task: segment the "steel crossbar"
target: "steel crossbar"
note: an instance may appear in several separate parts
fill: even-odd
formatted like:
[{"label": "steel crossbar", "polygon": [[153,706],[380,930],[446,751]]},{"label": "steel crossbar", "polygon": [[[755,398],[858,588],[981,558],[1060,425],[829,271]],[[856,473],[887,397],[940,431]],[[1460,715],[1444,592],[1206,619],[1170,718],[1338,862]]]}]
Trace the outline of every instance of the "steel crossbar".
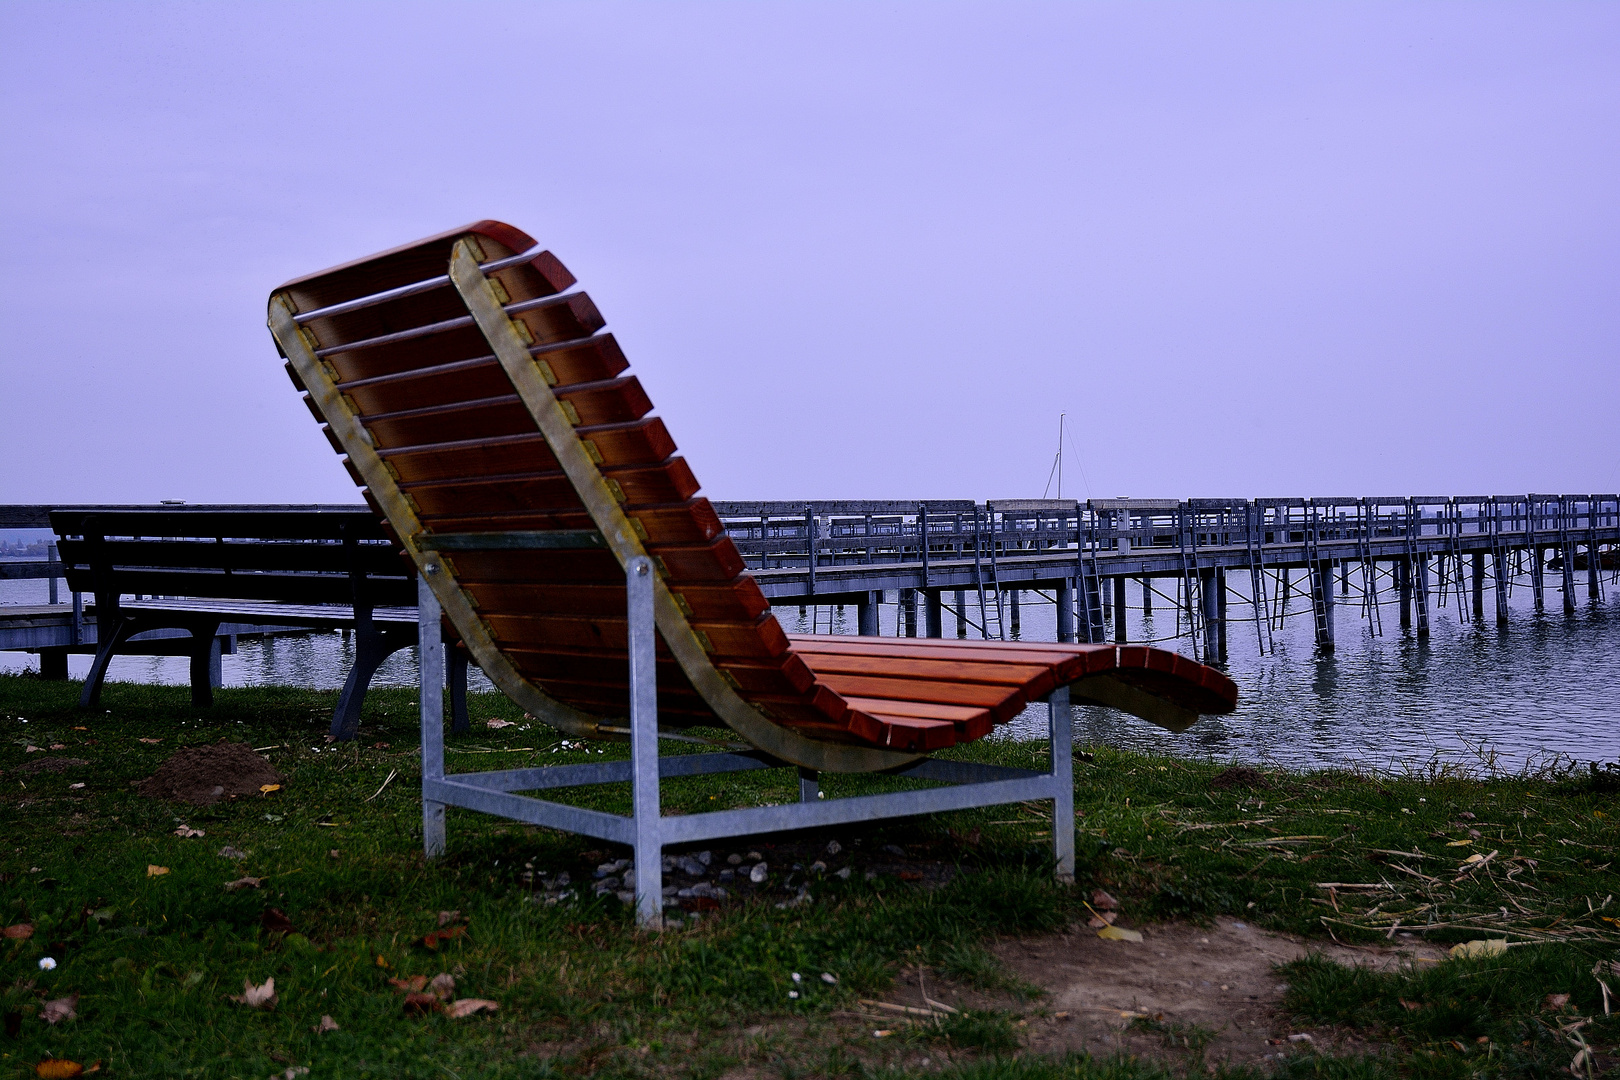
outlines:
[{"label": "steel crossbar", "polygon": [[[659,808],[660,779],[796,766],[757,750],[658,756],[652,565],[639,556],[626,562],[631,701],[630,760],[455,774],[444,773],[443,663],[440,603],[425,580],[419,582],[418,605],[424,847],[430,859],[446,851],[446,807],[454,806],[624,844],[633,848],[637,918],[641,926],[662,926],[662,848],[668,845],[871,821],[1034,800],[1053,800],[1053,845],[1057,878],[1072,882],[1075,861],[1072,764],[1072,715],[1066,686],[1048,696],[1051,770],[1043,772],[967,762],[925,759],[881,775],[937,783],[944,786],[842,798],[821,798],[816,773],[800,768],[800,802],[666,817]],[[629,781],[634,812],[628,816],[581,808],[520,793]]]}]

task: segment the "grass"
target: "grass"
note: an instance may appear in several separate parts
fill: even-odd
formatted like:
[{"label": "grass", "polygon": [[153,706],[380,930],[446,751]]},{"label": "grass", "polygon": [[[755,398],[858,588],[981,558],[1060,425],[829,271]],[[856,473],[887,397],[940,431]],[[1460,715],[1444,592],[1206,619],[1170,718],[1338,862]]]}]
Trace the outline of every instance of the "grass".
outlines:
[{"label": "grass", "polygon": [[[892,864],[886,845],[949,872],[919,883],[855,873],[846,881],[777,875],[770,894],[663,934],[643,935],[613,898],[544,903],[534,872],[567,870],[579,882],[621,851],[581,838],[451,810],[449,857],[428,865],[421,856],[414,693],[384,689],[369,694],[360,741],[335,747],[321,741],[336,695],[289,688],[224,689],[206,711],[188,706],[185,688],[109,685],[100,713],[73,712],[77,685],[0,676],[0,925],[32,924],[30,939],[0,941],[0,1008],[14,1034],[0,1036],[0,1077],[29,1074],[43,1057],[71,1057],[115,1076],[261,1077],[306,1065],[315,1077],[718,1076],[741,1065],[772,1075],[910,1075],[922,1046],[933,1056],[926,1072],[965,1077],[1159,1077],[1164,1067],[1138,1061],[1018,1056],[1017,1006],[1038,992],[1000,969],[985,945],[998,936],[1056,930],[1084,918],[1090,888],[1107,888],[1135,921],[1232,915],[1277,929],[1361,943],[1415,931],[1444,942],[1502,936],[1516,943],[1502,956],[1382,977],[1314,960],[1287,970],[1288,1006],[1301,1021],[1361,1029],[1389,1042],[1394,1058],[1293,1056],[1275,1067],[1285,1077],[1553,1075],[1587,1042],[1593,1076],[1618,1040],[1591,969],[1617,958],[1614,787],[1601,772],[1549,779],[1254,773],[1233,787],[1212,786],[1221,766],[1103,749],[1077,771],[1080,890],[1050,882],[1045,807],[1001,807],[813,835],[815,845],[837,838],[855,866]],[[224,738],[261,748],[285,779],[283,791],[206,808],[153,802],[130,790],[178,748]],[[858,998],[885,993],[899,970],[921,963],[936,977],[1006,995],[1010,1012],[979,1010],[883,1043],[849,1018]],[[449,741],[451,770],[599,760],[624,748],[567,744],[496,696],[476,696],[473,734]],[[796,798],[796,776],[783,769],[667,783],[665,809],[689,812]],[[388,979],[453,972],[459,995],[499,1001],[496,1014],[406,1016]],[[1039,765],[1043,747],[998,741],[955,752],[1002,764]],[[273,1011],[248,1009],[225,999],[273,976],[280,1001]],[[468,933],[429,950],[420,943],[444,911],[459,911]],[[629,789],[621,784],[578,794],[580,804],[625,812]],[[39,1016],[43,1001],[78,993],[77,1019],[50,1026]],[[829,798],[896,783],[868,777],[826,777]],[[42,756],[81,757],[89,764],[61,773],[23,771]],[[815,901],[784,910],[769,901],[792,895],[808,883]],[[796,859],[790,838],[759,838],[783,858]],[[264,879],[261,889],[221,887],[245,874]],[[286,934],[266,925],[271,907],[292,922]],[[1548,1011],[1546,994],[1570,993],[1569,1005]],[[238,862],[218,855],[226,844],[250,854]],[[324,1014],[339,1030],[315,1033]]]}]

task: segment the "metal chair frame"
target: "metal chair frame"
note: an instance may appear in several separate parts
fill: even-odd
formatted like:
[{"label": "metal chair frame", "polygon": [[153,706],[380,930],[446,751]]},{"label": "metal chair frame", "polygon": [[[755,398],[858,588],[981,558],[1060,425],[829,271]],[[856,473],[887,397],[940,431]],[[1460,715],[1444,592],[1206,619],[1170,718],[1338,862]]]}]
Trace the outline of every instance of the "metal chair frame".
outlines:
[{"label": "metal chair frame", "polygon": [[[1072,714],[1067,686],[1048,695],[1050,772],[926,758],[885,775],[941,782],[942,787],[836,799],[820,799],[816,772],[800,768],[800,802],[676,816],[661,813],[660,778],[796,767],[760,751],[689,754],[659,758],[658,749],[653,568],[648,557],[633,557],[625,562],[629,630],[630,760],[447,775],[444,765],[444,652],[441,634],[441,606],[426,578],[419,579],[418,596],[424,847],[430,859],[446,853],[446,807],[454,806],[628,845],[633,849],[637,921],[646,928],[662,926],[662,852],[663,846],[1047,799],[1054,801],[1052,835],[1056,878],[1072,883],[1075,865],[1072,756]],[[625,781],[631,782],[633,814],[626,816],[572,806],[519,793]]]}]

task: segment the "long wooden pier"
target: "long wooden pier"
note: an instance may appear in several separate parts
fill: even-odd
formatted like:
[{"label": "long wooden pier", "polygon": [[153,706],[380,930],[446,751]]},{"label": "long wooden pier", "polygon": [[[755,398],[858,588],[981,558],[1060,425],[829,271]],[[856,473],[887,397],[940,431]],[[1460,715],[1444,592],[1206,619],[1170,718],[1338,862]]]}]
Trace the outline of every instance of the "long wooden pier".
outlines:
[{"label": "long wooden pier", "polygon": [[1602,598],[1605,574],[1612,584],[1620,535],[1620,496],[1531,494],[1494,496],[1141,500],[715,502],[715,508],[767,596],[777,603],[854,605],[861,634],[878,633],[878,607],[892,596],[907,634],[928,636],[943,637],[946,613],[954,613],[958,634],[1004,638],[1018,618],[1018,594],[1032,589],[1051,593],[1060,640],[1125,641],[1128,583],[1136,582],[1149,612],[1155,599],[1175,608],[1200,659],[1225,660],[1231,598],[1248,605],[1260,649],[1265,653],[1289,599],[1309,600],[1318,647],[1333,649],[1336,603],[1356,585],[1362,613],[1380,629],[1385,606],[1395,606],[1400,625],[1427,636],[1433,606],[1455,603],[1461,620],[1485,620],[1488,592],[1498,623],[1509,619],[1508,595],[1516,583],[1530,589],[1539,612],[1552,591],[1567,612],[1574,610],[1582,583],[1589,598]]},{"label": "long wooden pier", "polygon": [[[1494,496],[1152,500],[1148,499],[715,502],[715,509],[766,596],[779,605],[855,606],[861,634],[878,634],[882,604],[897,607],[896,627],[910,636],[942,637],[950,614],[958,635],[1003,638],[1018,635],[1021,597],[1034,591],[1055,605],[1060,640],[1126,641],[1130,585],[1139,591],[1136,606],[1151,612],[1156,601],[1175,612],[1177,638],[1190,637],[1197,658],[1224,661],[1231,625],[1249,622],[1264,653],[1292,601],[1311,614],[1317,646],[1333,649],[1337,608],[1352,602],[1379,633],[1387,607],[1400,626],[1426,636],[1433,610],[1455,606],[1458,620],[1509,622],[1509,593],[1516,587],[1530,590],[1536,612],[1553,603],[1573,613],[1583,590],[1590,601],[1620,581],[1620,496],[1610,494]],[[47,561],[0,563],[0,578],[48,578],[51,605],[26,610],[0,604],[0,649],[91,648],[95,633],[78,593],[59,605],[56,582],[63,569],[53,554]],[[323,620],[286,605],[273,620],[256,611],[255,626],[231,627],[239,633],[323,627]],[[48,507],[0,507],[0,529],[47,525]]]}]

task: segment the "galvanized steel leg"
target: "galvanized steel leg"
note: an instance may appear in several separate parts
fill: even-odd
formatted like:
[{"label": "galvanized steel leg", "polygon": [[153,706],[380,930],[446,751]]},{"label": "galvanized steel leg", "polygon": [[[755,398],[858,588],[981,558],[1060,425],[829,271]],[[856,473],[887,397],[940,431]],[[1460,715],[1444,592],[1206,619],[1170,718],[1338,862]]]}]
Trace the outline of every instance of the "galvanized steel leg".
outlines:
[{"label": "galvanized steel leg", "polygon": [[425,578],[418,578],[418,642],[422,775],[424,783],[423,818],[424,851],[428,859],[442,856],[446,850],[446,815],[444,803],[427,800],[425,793],[425,783],[444,778],[444,735],[443,712],[444,656],[441,639],[441,606]]},{"label": "galvanized steel leg", "polygon": [[819,773],[815,770],[801,767],[798,771],[799,779],[799,798],[801,802],[816,802],[819,797]]},{"label": "galvanized steel leg", "polygon": [[1073,720],[1068,687],[1061,687],[1049,695],[1050,749],[1053,776],[1055,785],[1052,834],[1056,877],[1060,882],[1073,883],[1075,873],[1074,810],[1072,763]]},{"label": "galvanized steel leg", "polygon": [[632,792],[634,831],[633,848],[637,920],[643,928],[656,929],[663,927],[661,812],[659,781],[655,655],[654,584],[651,561],[642,555],[627,560],[626,571],[629,659]]}]

